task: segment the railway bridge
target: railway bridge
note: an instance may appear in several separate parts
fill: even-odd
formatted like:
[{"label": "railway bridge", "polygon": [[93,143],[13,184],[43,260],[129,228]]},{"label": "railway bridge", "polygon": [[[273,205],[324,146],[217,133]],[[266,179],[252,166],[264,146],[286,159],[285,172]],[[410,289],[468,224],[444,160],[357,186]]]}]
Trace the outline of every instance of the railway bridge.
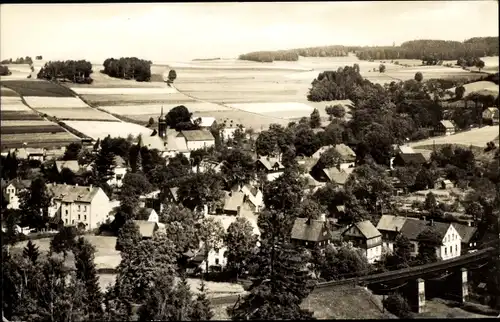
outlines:
[{"label": "railway bridge", "polygon": [[426,295],[443,295],[450,296],[457,300],[462,302],[467,300],[468,296],[468,282],[467,275],[468,269],[474,270],[485,265],[498,256],[500,247],[494,247],[490,247],[479,250],[475,252],[447,260],[393,271],[379,273],[337,281],[319,283],[316,287],[317,291],[324,288],[330,288],[342,285],[362,285],[367,287],[376,293],[384,295],[396,291],[401,292],[408,300],[413,309],[419,313],[424,311]]}]

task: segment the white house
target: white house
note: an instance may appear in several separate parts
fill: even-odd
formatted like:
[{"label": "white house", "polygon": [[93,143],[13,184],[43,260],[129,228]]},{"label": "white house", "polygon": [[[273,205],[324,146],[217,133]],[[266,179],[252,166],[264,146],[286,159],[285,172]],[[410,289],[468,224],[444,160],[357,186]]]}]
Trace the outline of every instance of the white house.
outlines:
[{"label": "white house", "polygon": [[[227,259],[225,255],[227,248],[223,246],[219,249],[209,251],[208,260],[209,267],[214,266],[219,266],[223,269],[227,263]],[[226,232],[229,227],[237,218],[237,216],[219,215],[204,215],[207,217],[213,217],[221,222],[225,232]],[[256,220],[249,220],[253,228],[253,233],[259,236],[260,234],[259,228],[258,228]],[[206,263],[204,259],[200,265],[200,267],[204,272],[206,269]],[[200,249],[204,249],[202,247],[202,243],[200,243]]]},{"label": "white house", "polygon": [[89,171],[93,168],[90,165],[84,166],[79,165],[77,160],[59,160],[55,162],[58,173],[61,173],[62,169],[66,168],[72,171],[73,173],[77,174],[85,171]]},{"label": "white house", "polygon": [[[241,129],[237,126],[231,126],[227,127],[224,127],[221,131],[221,135],[223,139],[225,141],[231,138],[233,138],[236,131],[236,130]],[[244,132],[245,130],[244,126],[243,128],[242,126],[241,131]]]},{"label": "white house", "polygon": [[313,154],[311,158],[315,159],[319,159],[323,153],[332,148],[340,155],[339,165],[338,166],[339,170],[343,170],[349,168],[355,167],[356,154],[351,148],[344,144],[338,144],[334,145],[324,146],[320,148]]},{"label": "white house", "polygon": [[452,223],[442,223],[431,220],[429,222],[422,220],[406,220],[401,230],[401,234],[407,237],[413,245],[412,254],[415,257],[418,253],[418,236],[424,231],[429,228],[433,229],[442,242],[442,246],[436,248],[436,254],[439,259],[446,260],[460,256],[461,252],[461,244],[462,238],[455,228]]},{"label": "white house", "polygon": [[126,163],[120,156],[115,156],[114,159],[114,163],[113,174],[112,178],[107,181],[107,183],[111,186],[121,187],[123,182],[122,183],[123,178],[127,172],[127,168]]},{"label": "white house", "polygon": [[353,224],[347,229],[342,233],[344,240],[352,242],[354,246],[359,248],[363,250],[369,263],[374,263],[380,260],[382,255],[382,235],[377,229],[370,221],[366,220],[367,221],[358,222]]},{"label": "white house", "polygon": [[215,139],[210,131],[204,129],[200,130],[196,130],[182,131],[178,134],[177,133],[177,138],[182,138],[185,140],[187,148],[190,151],[198,149],[207,148],[211,147],[215,145]]},{"label": "white house", "polygon": [[7,209],[19,209],[20,205],[19,200],[19,194],[23,191],[27,189],[31,186],[31,180],[24,180],[14,179],[7,183],[3,190],[4,196],[8,202]]},{"label": "white house", "polygon": [[263,195],[261,190],[252,186],[248,184],[242,186],[239,190],[240,191],[244,194],[246,198],[246,202],[250,205],[250,207],[254,212],[259,213],[264,206]]},{"label": "white house", "polygon": [[106,221],[111,210],[111,205],[108,197],[101,188],[92,186],[84,186],[60,184],[51,184],[46,186],[52,195],[52,205],[48,210],[49,217],[58,217],[65,226],[80,226],[86,230],[91,230],[97,228]]}]

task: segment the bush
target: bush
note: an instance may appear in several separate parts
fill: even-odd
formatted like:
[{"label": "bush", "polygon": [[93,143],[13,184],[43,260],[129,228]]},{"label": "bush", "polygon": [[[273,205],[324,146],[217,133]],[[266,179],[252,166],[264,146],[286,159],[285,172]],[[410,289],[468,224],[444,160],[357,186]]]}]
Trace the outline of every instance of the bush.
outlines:
[{"label": "bush", "polygon": [[411,313],[411,309],[409,305],[405,299],[399,294],[395,293],[388,296],[388,297],[383,300],[383,304],[386,309],[391,313],[401,318],[409,318],[412,316]]}]

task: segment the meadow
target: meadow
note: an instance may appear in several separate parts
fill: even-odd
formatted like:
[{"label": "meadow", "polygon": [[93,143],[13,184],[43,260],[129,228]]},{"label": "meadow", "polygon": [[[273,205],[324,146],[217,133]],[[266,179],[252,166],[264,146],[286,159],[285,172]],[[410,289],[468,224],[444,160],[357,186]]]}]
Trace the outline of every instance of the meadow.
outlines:
[{"label": "meadow", "polygon": [[128,135],[131,135],[135,137],[140,134],[149,136],[152,132],[152,130],[136,124],[124,122],[117,122],[95,121],[74,121],[63,121],[66,125],[90,137],[95,140],[99,139],[103,139],[109,135],[112,137],[118,137],[127,138]]},{"label": "meadow", "polygon": [[485,126],[485,127],[473,129],[466,131],[447,136],[434,137],[426,140],[415,142],[408,143],[411,147],[416,148],[426,149],[430,146],[437,145],[452,144],[466,146],[464,147],[474,146],[482,148],[486,147],[486,143],[492,141],[498,140],[499,126]]}]

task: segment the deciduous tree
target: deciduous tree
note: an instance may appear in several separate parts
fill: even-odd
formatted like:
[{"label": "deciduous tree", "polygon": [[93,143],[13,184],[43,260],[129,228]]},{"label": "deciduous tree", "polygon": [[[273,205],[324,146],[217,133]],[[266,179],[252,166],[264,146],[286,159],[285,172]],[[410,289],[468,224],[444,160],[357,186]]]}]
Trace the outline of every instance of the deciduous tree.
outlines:
[{"label": "deciduous tree", "polygon": [[225,256],[227,259],[226,269],[233,273],[237,278],[246,271],[253,252],[256,246],[257,240],[257,236],[253,234],[253,227],[247,219],[243,217],[237,217],[236,221],[230,224],[224,238],[224,243],[227,248]]},{"label": "deciduous tree", "polygon": [[204,258],[206,266],[205,272],[208,273],[209,271],[209,267],[208,258],[210,251],[214,250],[217,251],[221,248],[223,244],[223,240],[225,233],[224,228],[219,220],[213,217],[204,217],[202,220],[199,232],[200,239],[203,243],[203,250],[205,258]]},{"label": "deciduous tree", "polygon": [[142,237],[139,231],[139,227],[131,220],[127,220],[124,225],[120,228],[116,242],[115,249],[122,252],[126,253],[131,251],[142,239]]}]

